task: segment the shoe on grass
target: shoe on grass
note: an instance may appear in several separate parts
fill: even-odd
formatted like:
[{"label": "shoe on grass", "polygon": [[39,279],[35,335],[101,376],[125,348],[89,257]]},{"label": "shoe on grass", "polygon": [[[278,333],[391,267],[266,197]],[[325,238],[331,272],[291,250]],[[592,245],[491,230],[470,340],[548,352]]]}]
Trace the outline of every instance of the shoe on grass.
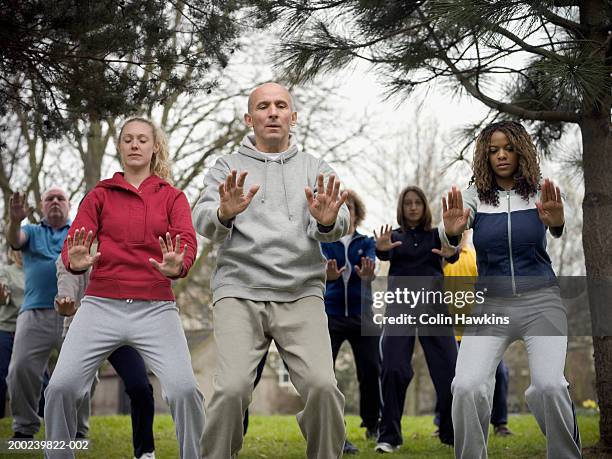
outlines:
[{"label": "shoe on grass", "polygon": [[494,426],[494,433],[497,437],[498,436],[504,437],[513,435],[513,432],[508,428],[507,424],[501,424],[497,426]]},{"label": "shoe on grass", "polygon": [[343,450],[343,454],[357,454],[360,450],[354,445],[347,439],[346,439],[344,443]]},{"label": "shoe on grass", "polygon": [[400,447],[399,445],[392,445],[388,443],[384,442],[380,442],[379,444],[378,442],[375,448],[375,451],[379,453],[392,453],[397,451],[401,448]]},{"label": "shoe on grass", "polygon": [[152,452],[148,452],[144,453],[140,456],[136,458],[136,457],[133,459],[155,459],[155,454],[153,450]]}]

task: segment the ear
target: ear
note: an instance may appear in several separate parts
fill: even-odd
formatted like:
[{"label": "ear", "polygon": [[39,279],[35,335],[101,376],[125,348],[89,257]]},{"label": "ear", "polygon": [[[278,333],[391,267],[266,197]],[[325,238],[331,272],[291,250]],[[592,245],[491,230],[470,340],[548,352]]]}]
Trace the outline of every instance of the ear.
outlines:
[{"label": "ear", "polygon": [[249,113],[245,113],[244,116],[244,121],[247,126],[251,128],[253,127],[253,121],[252,117]]},{"label": "ear", "polygon": [[297,111],[296,113],[295,111],[291,113],[291,120],[290,122],[291,126],[295,126],[297,122]]}]

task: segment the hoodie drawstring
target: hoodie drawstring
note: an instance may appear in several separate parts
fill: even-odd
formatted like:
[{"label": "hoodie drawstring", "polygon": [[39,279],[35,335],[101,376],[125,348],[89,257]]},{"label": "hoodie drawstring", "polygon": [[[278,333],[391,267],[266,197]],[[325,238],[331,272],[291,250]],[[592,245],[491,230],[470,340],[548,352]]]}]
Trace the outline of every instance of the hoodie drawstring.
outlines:
[{"label": "hoodie drawstring", "polygon": [[[286,208],[287,210],[288,218],[291,222],[293,220],[293,216],[290,209],[288,198],[286,183],[284,166],[285,164],[284,160],[281,155],[280,161],[281,165],[282,182]],[[261,203],[265,203],[267,189],[268,171],[268,163],[276,161],[269,161],[267,157],[263,160],[265,161],[264,169],[265,167],[264,177],[264,181],[263,185]]]},{"label": "hoodie drawstring", "polygon": [[284,161],[282,155],[280,159],[281,161],[281,166],[282,178],[283,188],[286,206],[289,220],[291,221],[293,216],[292,216],[289,205],[287,191],[285,179],[284,165]]},{"label": "hoodie drawstring", "polygon": [[261,200],[261,203],[265,203],[266,193],[267,186],[268,168],[268,160],[269,159],[265,158],[265,163],[264,167],[265,171],[264,176],[263,191],[262,189],[263,193]]}]

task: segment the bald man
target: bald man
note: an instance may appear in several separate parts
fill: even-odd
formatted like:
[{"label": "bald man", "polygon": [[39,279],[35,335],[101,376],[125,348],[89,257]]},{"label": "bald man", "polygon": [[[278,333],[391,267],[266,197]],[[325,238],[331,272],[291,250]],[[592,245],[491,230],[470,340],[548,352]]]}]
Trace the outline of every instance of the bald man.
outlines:
[{"label": "bald man", "polygon": [[[15,192],[10,199],[9,222],[7,232],[7,239],[11,247],[22,252],[25,286],[24,299],[17,318],[13,349],[7,380],[13,419],[13,438],[30,439],[37,433],[40,427],[40,419],[37,413],[43,377],[52,349],[60,349],[62,342],[63,318],[57,314],[54,308],[54,300],[57,293],[55,261],[60,253],[70,225],[69,219],[70,203],[65,190],[53,186],[43,193],[40,208],[43,217],[41,223],[21,225],[29,212],[26,201],[26,197]],[[86,436],[88,428],[88,400],[79,413],[79,436]]]},{"label": "bald man", "polygon": [[258,364],[273,340],[289,370],[291,380],[306,405],[296,418],[307,443],[307,457],[331,459],[341,457],[345,434],[343,420],[344,398],[338,388],[333,369],[331,346],[324,307],[325,261],[319,243],[337,241],[349,232],[350,218],[345,202],[347,195],[339,192],[340,182],[326,162],[301,151],[289,128],[298,121],[290,94],[282,85],[267,82],[251,92],[244,120],[254,133],[245,137],[237,153],[219,158],[204,179],[204,191],[193,211],[194,226],[200,234],[220,244],[215,272],[212,279],[214,332],[218,363],[213,382],[214,392],[208,407],[207,421],[203,438],[203,458],[224,459],[236,456],[242,446],[244,413],[250,401]]}]

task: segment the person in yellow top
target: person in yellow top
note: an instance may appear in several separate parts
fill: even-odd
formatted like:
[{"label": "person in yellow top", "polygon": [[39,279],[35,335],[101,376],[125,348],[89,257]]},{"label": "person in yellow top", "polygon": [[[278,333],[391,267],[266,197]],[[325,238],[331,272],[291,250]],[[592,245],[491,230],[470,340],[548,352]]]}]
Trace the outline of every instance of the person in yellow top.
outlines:
[{"label": "person in yellow top", "polygon": [[[494,428],[494,433],[499,436],[508,436],[513,434],[507,425],[508,421],[507,398],[508,391],[509,373],[507,367],[502,359],[497,367],[495,377],[495,385],[492,410],[491,414],[490,421]],[[444,270],[445,284],[448,284],[449,279],[453,277],[472,278],[475,280],[478,275],[476,260],[476,253],[474,248],[471,244],[471,230],[466,230],[459,246],[460,251],[459,258],[455,263],[445,263]],[[460,345],[462,336],[460,330],[456,329],[457,334],[456,338],[459,346]],[[436,406],[436,416],[434,420],[434,424],[439,425],[438,411]],[[468,305],[466,312],[466,307],[462,308],[463,313],[469,313],[470,308]],[[453,308],[453,312],[457,312],[458,308]]]}]

